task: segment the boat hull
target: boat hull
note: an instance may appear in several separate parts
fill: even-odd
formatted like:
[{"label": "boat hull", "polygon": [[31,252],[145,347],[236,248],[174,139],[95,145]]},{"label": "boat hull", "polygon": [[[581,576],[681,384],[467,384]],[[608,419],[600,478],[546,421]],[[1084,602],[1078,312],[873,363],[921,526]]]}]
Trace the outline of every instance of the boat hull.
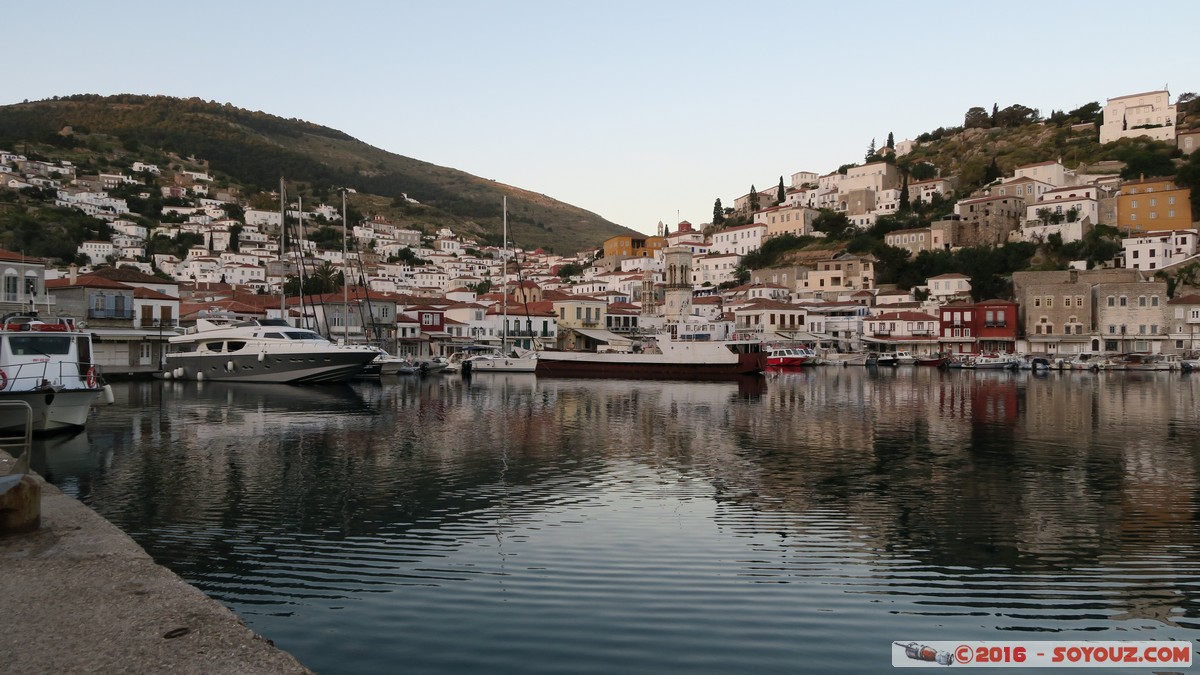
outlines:
[{"label": "boat hull", "polygon": [[628,353],[545,352],[540,352],[537,370],[537,375],[572,377],[599,377],[657,379],[702,379],[762,373],[767,365],[767,356],[765,352],[736,353],[730,352],[729,357],[711,361],[691,361],[666,358],[662,354]]},{"label": "boat hull", "polygon": [[167,354],[168,374],[177,379],[199,379],[219,381],[289,384],[344,382],[356,377],[375,356],[369,352],[346,350],[329,350],[324,352],[267,354],[221,354],[207,355],[192,353]]},{"label": "boat hull", "polygon": [[[0,402],[23,402],[28,403],[32,412],[32,432],[42,433],[81,428],[85,426],[92,406],[102,393],[102,389],[80,389],[78,390],[3,392],[0,396]],[[23,406],[11,405],[0,405],[0,430],[6,431],[23,430],[26,420],[26,414]]]},{"label": "boat hull", "polygon": [[477,357],[463,362],[464,373],[468,370],[475,372],[520,372],[531,373],[538,372],[539,364],[539,359],[531,357],[524,358],[502,357]]}]

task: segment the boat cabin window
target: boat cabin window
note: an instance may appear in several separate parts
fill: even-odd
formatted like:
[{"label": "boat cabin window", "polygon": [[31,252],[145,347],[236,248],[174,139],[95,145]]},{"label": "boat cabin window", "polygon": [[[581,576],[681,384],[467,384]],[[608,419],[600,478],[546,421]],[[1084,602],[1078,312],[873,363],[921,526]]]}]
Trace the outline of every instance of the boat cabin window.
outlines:
[{"label": "boat cabin window", "polygon": [[262,334],[262,338],[284,339],[284,334],[277,332],[267,332]]},{"label": "boat cabin window", "polygon": [[8,338],[11,354],[18,356],[30,355],[35,356],[64,355],[69,353],[72,340],[70,336],[24,335],[20,336],[12,336]]},{"label": "boat cabin window", "polygon": [[322,339],[319,335],[311,331],[291,331],[286,333],[286,337],[296,340],[318,340]]},{"label": "boat cabin window", "polygon": [[202,351],[215,352],[220,352],[224,351],[224,342],[209,342],[202,345]]},{"label": "boat cabin window", "polygon": [[246,341],[231,341],[227,343],[227,351],[232,352],[238,351],[242,349],[246,346]]}]

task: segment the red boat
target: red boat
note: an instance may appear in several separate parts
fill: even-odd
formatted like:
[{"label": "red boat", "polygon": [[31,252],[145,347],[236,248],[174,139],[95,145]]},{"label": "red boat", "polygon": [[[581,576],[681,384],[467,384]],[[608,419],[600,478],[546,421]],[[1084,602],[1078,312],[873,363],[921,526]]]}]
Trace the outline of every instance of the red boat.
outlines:
[{"label": "red boat", "polygon": [[768,368],[781,368],[798,367],[806,365],[811,365],[815,358],[815,353],[811,350],[803,348],[774,348],[768,353],[766,364]]},{"label": "red boat", "polygon": [[948,362],[950,357],[943,355],[937,356],[922,356],[916,357],[916,365],[923,366],[941,367]]}]

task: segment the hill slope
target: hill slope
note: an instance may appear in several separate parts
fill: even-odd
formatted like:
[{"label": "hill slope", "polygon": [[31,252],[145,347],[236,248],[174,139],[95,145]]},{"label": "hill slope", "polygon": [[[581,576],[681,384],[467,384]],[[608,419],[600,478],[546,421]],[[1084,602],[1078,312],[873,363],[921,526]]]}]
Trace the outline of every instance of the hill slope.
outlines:
[{"label": "hill slope", "polygon": [[[84,95],[0,107],[0,148],[19,150],[24,144],[43,143],[80,150],[101,152],[103,164],[127,165],[137,160],[165,164],[172,156],[204,159],[217,180],[241,186],[249,193],[274,190],[281,176],[308,198],[334,201],[337,187],[350,187],[363,194],[354,203],[362,212],[381,214],[402,225],[444,227],[499,244],[502,215],[502,197],[508,196],[510,235],[519,247],[542,247],[567,255],[618,234],[637,234],[592,213],[532,192],[381,150],[328,127],[195,99],[132,95],[104,97]],[[403,200],[404,194],[421,202],[419,207]],[[72,137],[59,134],[67,126],[73,130]],[[102,136],[112,137],[117,143],[103,143]]]}]

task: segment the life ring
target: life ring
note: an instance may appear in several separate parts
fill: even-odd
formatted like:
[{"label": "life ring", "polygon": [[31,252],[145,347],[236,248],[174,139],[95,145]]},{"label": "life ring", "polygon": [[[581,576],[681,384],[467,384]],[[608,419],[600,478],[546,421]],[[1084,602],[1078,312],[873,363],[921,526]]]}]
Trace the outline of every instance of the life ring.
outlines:
[{"label": "life ring", "polygon": [[86,381],[88,388],[95,388],[97,384],[97,374],[96,370],[94,366],[89,366],[86,375]]},{"label": "life ring", "polygon": [[6,373],[2,370],[0,370],[0,390],[6,389],[8,382],[8,377]]}]

